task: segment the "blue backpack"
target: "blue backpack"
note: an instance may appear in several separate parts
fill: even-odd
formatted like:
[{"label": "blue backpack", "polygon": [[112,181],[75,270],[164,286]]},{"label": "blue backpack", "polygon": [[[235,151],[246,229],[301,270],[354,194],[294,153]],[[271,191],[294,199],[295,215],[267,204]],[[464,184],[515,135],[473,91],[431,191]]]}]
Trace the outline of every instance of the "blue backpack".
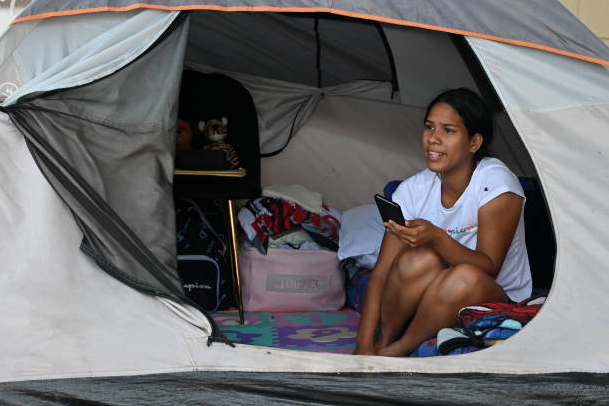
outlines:
[{"label": "blue backpack", "polygon": [[[228,257],[228,247],[222,235],[216,232],[196,202],[192,200],[176,201],[176,225],[178,258],[177,256],[178,273],[182,283],[184,294],[207,311],[215,311],[229,308],[233,303],[233,289],[232,270]],[[222,213],[214,212],[217,218],[222,219]]]}]

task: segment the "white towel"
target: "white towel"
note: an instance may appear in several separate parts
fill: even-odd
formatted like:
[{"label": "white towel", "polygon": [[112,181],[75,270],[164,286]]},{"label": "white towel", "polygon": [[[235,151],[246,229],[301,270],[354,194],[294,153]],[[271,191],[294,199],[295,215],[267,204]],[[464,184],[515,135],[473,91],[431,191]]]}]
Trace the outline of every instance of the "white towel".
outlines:
[{"label": "white towel", "polygon": [[298,204],[307,211],[314,213],[322,213],[322,196],[320,193],[312,191],[301,185],[297,184],[277,184],[275,185],[265,186],[262,190],[262,196],[284,199]]}]

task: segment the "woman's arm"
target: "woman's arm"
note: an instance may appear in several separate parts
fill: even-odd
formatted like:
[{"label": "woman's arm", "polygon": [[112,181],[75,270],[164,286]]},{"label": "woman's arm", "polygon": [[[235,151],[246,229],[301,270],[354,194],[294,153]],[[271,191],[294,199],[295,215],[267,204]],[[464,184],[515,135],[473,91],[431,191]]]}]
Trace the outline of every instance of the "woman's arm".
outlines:
[{"label": "woman's arm", "polygon": [[418,219],[407,221],[404,227],[400,226],[393,222],[388,223],[388,230],[401,241],[412,247],[430,246],[449,264],[454,266],[465,263],[474,265],[495,278],[500,270],[516,230],[520,217],[523,201],[522,197],[510,192],[506,192],[496,197],[487,203],[478,210],[478,223],[477,248],[473,250],[467,248],[448,235],[445,231],[435,226],[426,220]]},{"label": "woman's arm", "polygon": [[389,270],[394,259],[400,250],[404,248],[404,244],[393,234],[385,231],[377,263],[372,271],[366,290],[359,326],[356,344],[356,348],[353,354],[362,355],[371,355],[375,354],[374,341],[374,332],[380,320],[380,307],[383,290]]}]

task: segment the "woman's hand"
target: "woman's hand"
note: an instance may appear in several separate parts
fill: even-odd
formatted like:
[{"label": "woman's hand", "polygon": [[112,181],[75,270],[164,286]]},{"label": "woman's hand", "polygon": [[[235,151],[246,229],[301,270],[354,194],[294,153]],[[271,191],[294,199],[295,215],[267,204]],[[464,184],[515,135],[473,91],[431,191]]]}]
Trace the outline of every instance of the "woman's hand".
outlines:
[{"label": "woman's hand", "polygon": [[386,229],[398,238],[402,242],[413,248],[416,248],[426,246],[433,246],[444,233],[444,231],[435,226],[431,222],[422,219],[406,220],[405,225],[402,226],[391,220],[388,222],[384,223]]}]

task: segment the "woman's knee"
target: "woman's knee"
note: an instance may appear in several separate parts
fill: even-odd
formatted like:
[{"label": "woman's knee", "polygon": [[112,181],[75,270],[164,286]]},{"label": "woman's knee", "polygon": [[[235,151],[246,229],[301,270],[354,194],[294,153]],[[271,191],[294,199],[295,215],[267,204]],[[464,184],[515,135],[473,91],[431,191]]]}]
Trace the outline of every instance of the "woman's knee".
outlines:
[{"label": "woman's knee", "polygon": [[436,287],[437,293],[439,297],[447,301],[454,302],[464,302],[470,300],[476,301],[488,296],[490,298],[499,295],[503,293],[502,289],[498,286],[490,276],[480,269],[472,265],[466,264],[462,264],[454,267],[440,280]]},{"label": "woman's knee", "polygon": [[438,254],[430,248],[423,247],[421,248],[409,248],[404,250],[399,253],[394,262],[394,270],[402,280],[410,280],[418,278],[424,275],[429,275],[437,273],[444,268],[444,263]]}]

